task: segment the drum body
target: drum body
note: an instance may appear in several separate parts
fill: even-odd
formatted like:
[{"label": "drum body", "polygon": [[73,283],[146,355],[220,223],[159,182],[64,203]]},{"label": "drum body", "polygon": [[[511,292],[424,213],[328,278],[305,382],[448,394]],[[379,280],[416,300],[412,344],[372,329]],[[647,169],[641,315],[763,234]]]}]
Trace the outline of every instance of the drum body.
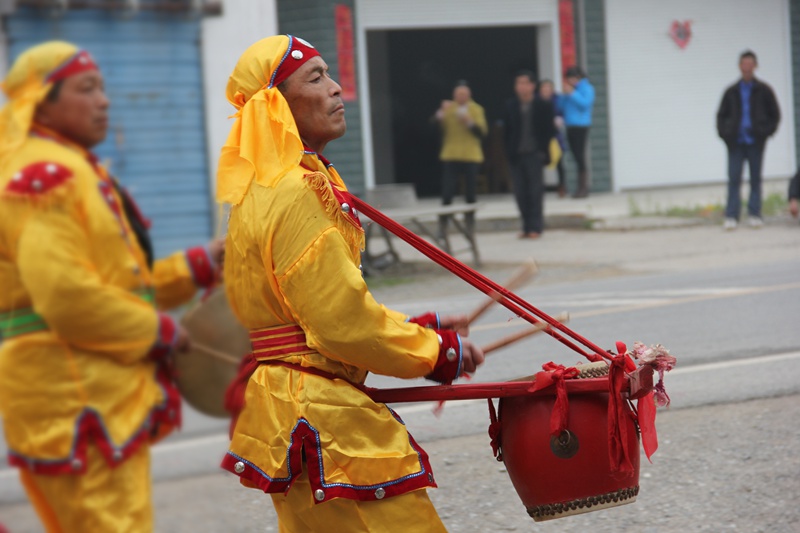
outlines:
[{"label": "drum body", "polygon": [[555,402],[555,394],[505,397],[500,399],[501,445],[503,459],[512,482],[530,516],[536,521],[543,521],[587,512],[634,502],[639,490],[638,482],[639,476],[638,432],[628,404],[624,401],[627,416],[620,422],[627,425],[628,449],[637,451],[631,458],[634,472],[627,474],[612,471],[609,458],[608,404],[609,397],[607,377],[590,380],[599,382],[596,392],[569,393],[569,417],[567,430],[557,437],[550,436],[550,418]]},{"label": "drum body", "polygon": [[238,321],[230,308],[223,287],[217,287],[211,295],[185,314],[181,321],[190,338],[190,348],[188,352],[177,352],[174,356],[174,362],[177,385],[184,399],[193,407],[206,415],[223,418],[230,416],[224,406],[225,391],[237,374],[238,365],[242,358],[250,352],[250,343],[248,331]]}]

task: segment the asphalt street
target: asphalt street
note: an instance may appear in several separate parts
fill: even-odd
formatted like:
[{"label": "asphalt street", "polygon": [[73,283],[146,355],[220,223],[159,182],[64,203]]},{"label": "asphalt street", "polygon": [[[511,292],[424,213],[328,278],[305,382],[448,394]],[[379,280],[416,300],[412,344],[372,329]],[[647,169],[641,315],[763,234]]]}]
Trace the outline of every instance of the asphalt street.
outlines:
[{"label": "asphalt street", "polygon": [[[678,366],[665,380],[673,405],[658,415],[661,447],[652,464],[642,463],[642,491],[635,505],[536,525],[526,516],[501,465],[493,461],[486,434],[488,419],[486,401],[447,402],[441,415],[434,415],[431,403],[397,404],[396,408],[415,437],[430,451],[441,488],[431,494],[450,531],[581,531],[587,528],[598,531],[800,531],[800,512],[792,502],[800,493],[800,325],[800,227],[787,223],[761,230],[722,234],[718,228],[703,227],[624,232],[555,232],[523,251],[511,233],[481,234],[486,275],[502,282],[528,256],[540,261],[540,276],[517,293],[547,313],[570,312],[569,326],[599,345],[611,349],[616,341],[664,344],[678,359]],[[270,503],[264,495],[238,487],[236,481],[215,468],[225,448],[227,422],[189,412],[184,431],[153,450],[158,531],[277,531]],[[466,313],[475,307],[484,297],[458,281],[422,267],[409,274],[400,270],[369,281],[378,300],[411,315],[434,309],[442,313]],[[504,381],[535,373],[545,361],[574,364],[580,357],[546,335],[539,335],[492,354],[473,378],[474,382]],[[38,526],[12,471],[0,468],[0,520],[14,532],[35,532]],[[496,306],[473,325],[470,338],[482,345],[526,326],[501,306]],[[371,375],[367,384],[379,387],[414,386],[424,384]],[[702,511],[703,497],[717,507]]]}]

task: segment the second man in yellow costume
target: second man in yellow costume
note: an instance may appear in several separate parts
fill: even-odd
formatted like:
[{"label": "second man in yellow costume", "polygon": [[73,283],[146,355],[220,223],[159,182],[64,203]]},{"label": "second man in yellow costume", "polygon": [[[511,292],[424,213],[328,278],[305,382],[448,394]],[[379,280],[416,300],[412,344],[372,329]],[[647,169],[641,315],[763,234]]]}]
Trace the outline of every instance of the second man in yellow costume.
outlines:
[{"label": "second man in yellow costume", "polygon": [[329,77],[326,63],[309,43],[292,36],[274,36],[255,43],[242,55],[228,83],[227,96],[238,112],[219,164],[218,200],[232,204],[225,261],[226,289],[234,312],[249,329],[254,352],[241,377],[243,407],[236,422],[223,467],[240,476],[243,484],[271,493],[282,531],[445,531],[424,489],[436,486],[426,453],[416,444],[397,415],[385,405],[375,403],[358,388],[370,371],[403,378],[426,377],[448,383],[482,363],[483,352],[453,330],[463,317],[440,318],[435,313],[412,319],[379,305],[369,293],[359,267],[364,234],[341,177],[321,154],[328,142],[343,135],[346,128],[340,86]]}]

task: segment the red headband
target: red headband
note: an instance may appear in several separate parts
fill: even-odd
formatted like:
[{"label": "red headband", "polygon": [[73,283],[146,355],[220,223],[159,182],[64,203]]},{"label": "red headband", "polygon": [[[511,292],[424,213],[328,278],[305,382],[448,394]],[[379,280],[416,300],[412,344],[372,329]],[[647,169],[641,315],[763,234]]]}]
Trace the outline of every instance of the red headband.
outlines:
[{"label": "red headband", "polygon": [[83,50],[77,53],[68,60],[49,74],[46,80],[48,82],[56,82],[86,71],[95,70],[100,70],[91,56],[87,51]]},{"label": "red headband", "polygon": [[313,57],[320,56],[319,52],[308,42],[300,38],[289,35],[289,45],[285,54],[273,75],[268,87],[275,87],[284,81],[301,66]]}]

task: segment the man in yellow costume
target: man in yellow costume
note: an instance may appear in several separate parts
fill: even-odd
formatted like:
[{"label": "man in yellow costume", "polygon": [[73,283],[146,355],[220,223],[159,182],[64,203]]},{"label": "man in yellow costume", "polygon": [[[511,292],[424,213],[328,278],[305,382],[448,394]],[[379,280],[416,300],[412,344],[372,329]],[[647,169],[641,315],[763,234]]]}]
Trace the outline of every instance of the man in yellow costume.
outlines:
[{"label": "man in yellow costume", "polygon": [[20,468],[21,480],[33,505],[49,532],[152,531],[149,444],[180,424],[180,398],[169,376],[167,358],[172,349],[187,345],[186,335],[171,317],[158,311],[188,301],[199,287],[213,283],[223,247],[217,242],[153,262],[146,225],[132,200],[88,150],[106,137],[109,102],[104,92],[103,79],[91,55],[68,43],[54,41],[32,47],[17,58],[2,86],[9,100],[0,111],[0,386],[0,406],[9,453],[9,463]]},{"label": "man in yellow costume", "polygon": [[242,55],[228,83],[227,98],[239,111],[220,160],[217,195],[220,201],[232,204],[225,261],[226,290],[234,312],[250,331],[253,353],[241,376],[243,407],[233,428],[231,447],[222,466],[239,476],[244,485],[271,492],[282,532],[322,531],[445,531],[424,489],[436,486],[427,455],[409,434],[399,417],[387,405],[375,403],[360,388],[369,372],[405,378],[423,377],[447,383],[482,364],[483,352],[455,331],[464,317],[440,318],[434,313],[412,319],[379,305],[368,291],[358,266],[364,235],[343,180],[321,153],[328,142],[343,135],[346,128],[340,86],[330,78],[326,64],[311,44],[292,36],[273,36],[257,42]]}]

